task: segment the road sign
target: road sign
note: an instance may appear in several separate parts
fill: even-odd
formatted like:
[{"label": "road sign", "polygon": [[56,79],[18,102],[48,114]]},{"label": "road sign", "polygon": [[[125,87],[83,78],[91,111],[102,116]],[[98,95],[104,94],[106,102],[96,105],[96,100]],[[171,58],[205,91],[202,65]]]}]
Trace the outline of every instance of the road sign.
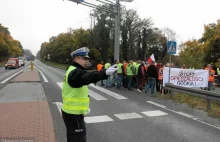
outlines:
[{"label": "road sign", "polygon": [[168,41],[167,53],[171,55],[176,54],[177,47],[176,46],[176,42],[174,41]]}]

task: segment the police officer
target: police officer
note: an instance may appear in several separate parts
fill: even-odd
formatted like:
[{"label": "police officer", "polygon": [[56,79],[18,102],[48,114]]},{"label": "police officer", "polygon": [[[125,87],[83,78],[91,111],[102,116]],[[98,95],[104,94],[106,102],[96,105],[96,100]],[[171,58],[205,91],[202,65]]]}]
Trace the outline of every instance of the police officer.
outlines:
[{"label": "police officer", "polygon": [[73,59],[73,63],[69,67],[64,78],[64,80],[62,88],[62,96],[63,100],[62,111],[62,116],[66,127],[67,133],[67,142],[85,142],[87,141],[86,136],[86,129],[84,119],[84,115],[88,114],[89,108],[89,104],[90,102],[88,94],[88,89],[87,85],[91,83],[95,83],[106,78],[117,70],[116,65],[112,66],[106,70],[97,71],[91,72],[87,72],[84,69],[89,59],[88,53],[89,51],[87,47],[84,47],[72,52],[71,55]]}]

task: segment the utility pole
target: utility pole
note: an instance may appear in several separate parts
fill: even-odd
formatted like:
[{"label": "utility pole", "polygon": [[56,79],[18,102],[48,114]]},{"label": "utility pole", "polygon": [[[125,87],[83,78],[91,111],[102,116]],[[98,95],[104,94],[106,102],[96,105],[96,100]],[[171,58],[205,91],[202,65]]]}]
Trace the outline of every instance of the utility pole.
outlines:
[{"label": "utility pole", "polygon": [[115,35],[114,50],[114,60],[119,60],[120,50],[119,51],[120,47],[120,14],[121,16],[120,11],[120,2],[121,1],[117,0],[116,1],[115,11],[117,12],[115,15]]}]

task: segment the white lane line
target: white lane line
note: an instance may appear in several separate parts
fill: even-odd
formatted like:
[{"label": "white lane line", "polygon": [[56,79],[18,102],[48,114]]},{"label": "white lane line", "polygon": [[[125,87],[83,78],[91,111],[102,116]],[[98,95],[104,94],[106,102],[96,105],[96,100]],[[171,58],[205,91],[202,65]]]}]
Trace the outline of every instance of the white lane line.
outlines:
[{"label": "white lane line", "polygon": [[120,114],[114,114],[116,117],[122,120],[129,119],[141,118],[143,117],[136,113],[122,113]]},{"label": "white lane line", "polygon": [[[89,96],[90,96],[96,100],[108,100],[108,99],[104,97],[89,89]],[[57,82],[58,86],[62,89],[63,82]]]},{"label": "white lane line", "polygon": [[213,124],[216,126],[220,128],[220,125],[218,124]]},{"label": "white lane line", "polygon": [[48,82],[48,81],[44,74],[39,70],[41,69],[39,69],[36,67],[35,67],[40,73],[44,80],[44,82]]},{"label": "white lane line", "polygon": [[157,106],[162,108],[166,108],[166,106],[161,105],[157,103],[150,101],[146,101],[149,103]]},{"label": "white lane line", "polygon": [[216,128],[220,130],[220,127],[218,127],[214,125],[212,125],[208,123],[202,121],[196,118],[191,118],[194,120],[209,126]]},{"label": "white lane line", "polygon": [[61,115],[63,114],[61,112],[62,104],[61,102],[53,102],[53,105],[54,103],[57,107]]},{"label": "white lane line", "polygon": [[105,93],[117,99],[129,99],[125,97],[116,93],[103,88],[95,85],[93,84],[88,85],[90,86]]},{"label": "white lane line", "polygon": [[101,115],[103,116],[97,116],[85,117],[84,120],[86,123],[97,123],[104,122],[115,121],[113,119],[106,115]]},{"label": "white lane line", "polygon": [[108,99],[100,95],[95,92],[94,92],[91,90],[89,90],[89,96],[93,97],[95,100],[108,100]]},{"label": "white lane line", "polygon": [[189,118],[193,118],[194,116],[187,114],[183,112],[176,112],[176,113]]},{"label": "white lane line", "polygon": [[218,126],[214,125],[204,122],[199,118],[197,118],[191,115],[181,112],[177,112],[170,109],[166,108],[167,107],[162,105],[149,101],[147,101],[147,102],[155,105],[165,109],[169,111],[173,112],[186,117],[189,118],[193,119],[194,120],[204,124],[215,128],[220,129],[220,127],[218,127],[219,125]]},{"label": "white lane line", "polygon": [[159,110],[155,110],[157,111],[151,111],[141,112],[144,114],[150,117],[157,116],[168,115],[168,114]]},{"label": "white lane line", "polygon": [[24,70],[22,70],[18,72],[7,78],[0,83],[5,83],[6,82],[18,74]]}]

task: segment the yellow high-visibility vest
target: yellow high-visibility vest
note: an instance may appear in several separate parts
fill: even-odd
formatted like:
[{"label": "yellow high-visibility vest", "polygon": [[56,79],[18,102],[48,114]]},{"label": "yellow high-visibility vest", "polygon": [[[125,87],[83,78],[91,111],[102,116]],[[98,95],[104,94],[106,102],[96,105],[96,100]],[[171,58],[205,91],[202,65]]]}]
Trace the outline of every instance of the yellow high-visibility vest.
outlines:
[{"label": "yellow high-visibility vest", "polygon": [[69,74],[71,71],[76,69],[76,67],[72,66],[71,65],[68,69],[64,78],[64,80],[62,88],[62,95],[63,101],[62,110],[67,113],[70,114],[83,114],[83,115],[87,114],[89,107],[89,103],[90,101],[88,95],[88,89],[87,85],[85,85],[79,88],[72,88],[68,83],[68,78]]}]

